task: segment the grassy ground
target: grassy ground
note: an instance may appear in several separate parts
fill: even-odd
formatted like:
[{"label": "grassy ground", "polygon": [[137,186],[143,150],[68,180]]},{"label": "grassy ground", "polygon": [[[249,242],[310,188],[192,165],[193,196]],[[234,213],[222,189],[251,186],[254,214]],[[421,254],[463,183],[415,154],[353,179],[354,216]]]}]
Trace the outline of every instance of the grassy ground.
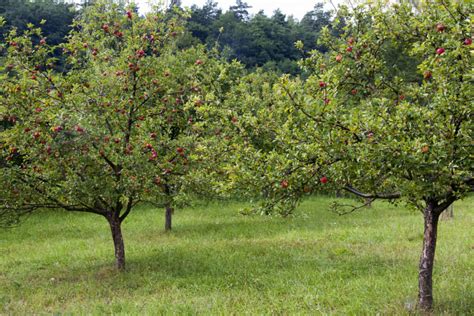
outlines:
[{"label": "grassy ground", "polygon": [[[175,215],[175,231],[170,234],[163,233],[162,210],[140,209],[130,215],[123,227],[127,253],[127,272],[121,274],[114,271],[112,242],[106,220],[94,215],[54,213],[33,216],[20,227],[0,232],[0,314],[61,313],[92,314],[115,313],[142,314],[409,314],[416,300],[417,288],[417,264],[422,240],[422,217],[418,212],[377,203],[372,209],[341,217],[328,211],[329,198],[313,198],[302,204],[294,218],[247,217],[238,214],[239,204],[213,205],[178,210]],[[434,279],[436,312],[442,314],[472,314],[474,309],[474,225],[473,198],[456,203],[454,220],[441,222],[440,226]]]}]

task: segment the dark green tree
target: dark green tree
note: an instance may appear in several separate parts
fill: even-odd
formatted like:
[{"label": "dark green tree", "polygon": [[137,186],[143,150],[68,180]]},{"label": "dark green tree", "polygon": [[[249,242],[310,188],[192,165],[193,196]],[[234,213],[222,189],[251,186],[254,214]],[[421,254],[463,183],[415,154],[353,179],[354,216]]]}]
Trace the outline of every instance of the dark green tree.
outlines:
[{"label": "dark green tree", "polygon": [[230,7],[229,10],[230,11],[240,20],[246,20],[249,18],[249,14],[248,9],[252,8],[253,7],[247,4],[247,3],[240,0],[236,0],[236,1],[235,5]]},{"label": "dark green tree", "polygon": [[208,39],[212,39],[214,34],[218,33],[214,29],[214,23],[218,20],[222,13],[222,10],[218,8],[218,4],[212,0],[208,0],[203,7],[201,7],[194,5],[191,7],[192,15],[188,22],[187,28],[190,33],[195,37],[199,39],[203,43],[208,42]]},{"label": "dark green tree", "polygon": [[323,48],[317,45],[319,34],[323,27],[330,25],[331,19],[331,12],[324,10],[324,3],[317,3],[311,11],[305,14],[299,25],[300,28],[299,33],[302,41],[304,42],[306,49],[310,50],[315,49],[323,50]]},{"label": "dark green tree", "polygon": [[49,44],[56,45],[64,41],[65,37],[70,30],[70,26],[76,13],[74,5],[69,3],[65,3],[57,0],[43,0],[39,1],[21,0],[2,0],[0,3],[0,15],[4,17],[6,21],[6,25],[1,32],[0,36],[3,38],[6,31],[14,27],[18,28],[19,33],[27,30],[27,25],[30,23],[36,26],[40,25],[42,20],[46,21],[42,26],[43,33]]}]

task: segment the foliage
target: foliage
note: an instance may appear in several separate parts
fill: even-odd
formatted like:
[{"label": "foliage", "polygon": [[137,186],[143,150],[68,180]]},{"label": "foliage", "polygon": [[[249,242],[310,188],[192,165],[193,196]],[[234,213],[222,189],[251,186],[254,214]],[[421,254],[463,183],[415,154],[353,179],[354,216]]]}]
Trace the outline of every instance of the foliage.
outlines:
[{"label": "foliage", "polygon": [[[472,156],[472,90],[470,86],[472,56],[471,47],[465,43],[470,33],[467,8],[454,5],[449,11],[441,5],[436,14],[428,9],[421,14],[412,13],[409,6],[399,6],[387,11],[376,7],[359,7],[352,13],[342,7],[334,27],[343,20],[352,21],[343,28],[344,34],[336,38],[327,27],[319,43],[331,48],[327,54],[314,50],[312,56],[302,61],[301,65],[310,75],[307,80],[294,79],[284,76],[263,95],[259,92],[249,94],[243,103],[243,111],[259,108],[261,121],[255,121],[252,116],[244,123],[249,125],[243,132],[254,133],[257,126],[274,125],[270,129],[274,134],[262,137],[273,144],[265,159],[271,160],[275,154],[282,161],[267,163],[288,171],[295,169],[299,172],[280,172],[280,180],[289,180],[289,187],[303,185],[312,174],[310,170],[320,170],[329,177],[332,184],[354,186],[369,192],[398,192],[405,201],[414,206],[420,206],[420,201],[433,198],[440,202],[461,198],[472,189],[469,182],[473,175]],[[440,33],[436,28],[437,21],[445,23],[449,29]],[[245,87],[236,92],[239,99],[250,87]],[[440,54],[436,52],[442,46],[447,52]],[[261,152],[261,148],[254,146],[255,152]],[[455,21],[451,13],[456,12]]]}]

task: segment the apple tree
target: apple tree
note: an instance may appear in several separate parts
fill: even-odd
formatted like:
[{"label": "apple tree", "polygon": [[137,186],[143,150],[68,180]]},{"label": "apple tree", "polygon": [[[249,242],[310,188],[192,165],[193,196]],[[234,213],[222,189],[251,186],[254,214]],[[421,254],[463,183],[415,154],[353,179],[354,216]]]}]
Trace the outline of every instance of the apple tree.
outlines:
[{"label": "apple tree", "polygon": [[[319,44],[328,48],[327,54],[316,51],[300,62],[308,76],[305,80],[283,77],[271,87],[255,84],[253,89],[245,88],[236,91],[238,99],[243,101],[246,114],[239,123],[243,131],[236,131],[243,150],[250,151],[238,159],[245,167],[238,167],[239,179],[252,179],[248,183],[267,182],[272,189],[267,205],[274,206],[284,200],[289,208],[294,206],[304,193],[324,184],[335,189],[341,188],[370,202],[379,199],[406,203],[420,210],[424,218],[424,236],[419,268],[419,307],[429,311],[433,306],[432,277],[439,215],[451,204],[474,190],[473,139],[473,93],[472,2],[426,1],[416,9],[407,4],[389,6],[375,2],[350,9],[341,6],[331,28],[322,30]],[[361,206],[347,207],[335,203],[336,210],[342,213],[354,211]],[[260,144],[251,143],[252,135],[259,136]],[[267,89],[247,94],[256,89]],[[297,43],[301,49],[304,43]]]},{"label": "apple tree", "polygon": [[472,43],[471,15],[472,3],[433,1],[426,1],[417,12],[409,5],[395,5],[387,9],[381,3],[360,7],[350,12],[342,8],[340,15],[348,21],[343,34],[336,39],[328,31],[321,42],[331,48],[330,53],[326,55],[315,53],[302,64],[313,72],[309,82],[324,82],[325,86],[316,94],[327,99],[327,104],[319,114],[307,108],[311,104],[303,104],[302,109],[308,109],[310,117],[320,118],[334,126],[330,135],[340,143],[330,155],[342,160],[332,168],[335,180],[344,186],[347,191],[370,200],[377,199],[402,200],[420,209],[424,217],[424,236],[419,268],[419,308],[429,311],[433,306],[432,275],[437,236],[437,225],[440,214],[456,200],[461,199],[474,190],[473,137]]},{"label": "apple tree", "polygon": [[[202,174],[207,165],[205,154],[206,138],[216,135],[207,131],[208,114],[228,87],[233,72],[228,67],[239,68],[238,64],[231,66],[209,54],[201,47],[181,51],[176,48],[176,40],[183,31],[183,12],[178,10],[173,13],[157,11],[140,18],[133,5],[126,9],[110,1],[98,1],[92,6],[87,7],[75,22],[66,43],[59,46],[50,46],[39,30],[31,25],[25,33],[19,34],[12,30],[5,45],[8,52],[2,69],[0,117],[9,117],[12,127],[0,130],[1,155],[7,163],[0,168],[1,188],[1,214],[16,217],[40,209],[57,209],[98,214],[106,218],[110,225],[114,244],[117,269],[125,269],[125,253],[121,224],[138,203],[152,203],[166,208],[166,229],[171,229],[171,214],[175,203],[181,200],[201,182],[192,180],[194,173]],[[65,72],[54,72],[56,58],[50,57],[59,50],[66,61]]]},{"label": "apple tree", "polygon": [[323,135],[319,135],[319,124],[308,124],[306,116],[293,108],[292,101],[287,95],[288,90],[298,91],[301,96],[305,95],[304,82],[300,79],[291,79],[287,76],[280,78],[274,74],[258,71],[243,77],[233,88],[232,92],[226,100],[226,112],[222,113],[224,130],[230,140],[227,150],[229,158],[227,172],[227,189],[235,195],[252,199],[259,202],[255,208],[246,211],[262,214],[278,213],[283,216],[290,215],[303,197],[312,193],[326,191],[328,180],[325,168],[331,164],[331,156],[325,152],[332,142]]}]

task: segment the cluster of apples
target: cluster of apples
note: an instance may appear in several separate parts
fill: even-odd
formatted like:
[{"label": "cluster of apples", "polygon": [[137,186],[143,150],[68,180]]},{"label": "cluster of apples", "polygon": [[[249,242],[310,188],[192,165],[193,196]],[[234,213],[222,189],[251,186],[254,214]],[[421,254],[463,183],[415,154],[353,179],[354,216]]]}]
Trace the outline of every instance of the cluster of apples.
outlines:
[{"label": "cluster of apples", "polygon": [[[446,26],[442,23],[438,23],[437,22],[436,27],[437,32],[442,33],[446,31]],[[467,46],[473,45],[472,44],[472,38],[468,37],[463,40],[463,44]],[[446,52],[445,48],[441,47],[440,47],[436,49],[436,53],[437,55],[441,55],[445,53]]]}]

